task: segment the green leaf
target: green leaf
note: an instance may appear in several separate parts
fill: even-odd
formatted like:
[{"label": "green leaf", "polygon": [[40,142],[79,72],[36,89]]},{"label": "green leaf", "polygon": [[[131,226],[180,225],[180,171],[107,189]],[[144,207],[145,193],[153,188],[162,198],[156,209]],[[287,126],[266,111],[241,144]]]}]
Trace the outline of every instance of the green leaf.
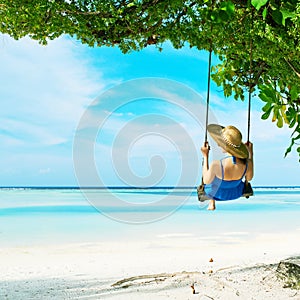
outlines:
[{"label": "green leaf", "polygon": [[260,86],[261,92],[260,90],[259,97],[260,99],[265,102],[277,102],[277,94],[276,89],[275,91],[272,87],[266,86]]},{"label": "green leaf", "polygon": [[284,157],[286,157],[289,152],[290,154],[293,144],[293,142],[286,150]]},{"label": "green leaf", "polygon": [[281,108],[281,114],[285,123],[288,124],[289,124],[289,122],[287,118],[286,111],[286,107],[284,104]]},{"label": "green leaf", "polygon": [[234,13],[235,8],[234,4],[230,1],[225,1],[227,2],[222,2],[220,7],[222,11],[223,10],[227,12],[226,13],[230,16]]},{"label": "green leaf", "polygon": [[279,114],[277,117],[277,127],[282,128],[283,126],[283,120],[281,116]]},{"label": "green leaf", "polygon": [[295,13],[288,10],[286,10],[282,9],[281,11],[280,9],[282,16],[282,23],[285,27],[285,21],[286,19],[295,17],[296,15]]},{"label": "green leaf", "polygon": [[268,0],[251,0],[251,4],[257,9],[255,10],[258,10],[268,2]]},{"label": "green leaf", "polygon": [[298,95],[299,95],[297,86],[295,85],[293,85],[290,90],[291,100],[293,101],[297,99],[298,99]]},{"label": "green leaf", "polygon": [[267,8],[265,7],[262,14],[263,18],[263,20],[266,20],[267,12]]},{"label": "green leaf", "polygon": [[272,12],[272,17],[275,22],[280,25],[283,24],[283,18],[282,14],[280,10],[277,9]]},{"label": "green leaf", "polygon": [[224,93],[225,97],[227,97],[231,96],[232,92],[232,86],[228,84],[227,84],[225,85],[224,86]]},{"label": "green leaf", "polygon": [[219,10],[218,22],[227,22],[229,18],[228,14],[224,11],[222,9],[220,12]]},{"label": "green leaf", "polygon": [[273,106],[271,106],[261,117],[261,119],[265,120],[268,119],[273,108]]},{"label": "green leaf", "polygon": [[272,102],[272,98],[268,97],[265,93],[260,93],[259,96],[260,99],[265,102],[269,103],[270,102],[271,103]]},{"label": "green leaf", "polygon": [[271,97],[270,101],[273,101],[271,100],[276,98],[276,90],[270,86],[260,86],[261,92],[262,92],[268,96],[270,99]]},{"label": "green leaf", "polygon": [[299,134],[294,138],[294,142],[296,140],[299,140],[300,138],[300,134]]},{"label": "green leaf", "polygon": [[289,128],[293,128],[296,123],[297,119],[296,121],[296,117],[293,117],[291,121],[290,119],[290,123]]},{"label": "green leaf", "polygon": [[278,107],[275,106],[273,112],[272,122],[274,122],[278,119],[279,111]]},{"label": "green leaf", "polygon": [[210,14],[211,21],[212,20],[213,21],[217,21],[219,17],[218,13],[214,11]]},{"label": "green leaf", "polygon": [[266,112],[271,108],[272,104],[269,102],[265,104],[262,109],[265,113]]}]

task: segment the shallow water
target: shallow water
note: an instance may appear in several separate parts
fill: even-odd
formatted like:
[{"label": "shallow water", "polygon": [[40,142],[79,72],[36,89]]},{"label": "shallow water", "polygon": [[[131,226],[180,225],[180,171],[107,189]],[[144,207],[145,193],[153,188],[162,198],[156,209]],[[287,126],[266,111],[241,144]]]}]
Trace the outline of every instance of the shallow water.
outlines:
[{"label": "shallow water", "polygon": [[91,189],[82,191],[78,189],[32,188],[21,189],[5,188],[0,189],[0,245],[7,245],[20,246],[24,245],[81,242],[92,242],[183,237],[194,237],[198,239],[208,239],[218,241],[218,237],[233,237],[239,241],[251,238],[265,233],[288,232],[300,233],[300,187],[274,187],[272,188],[254,188],[255,196],[248,199],[243,198],[233,201],[217,202],[217,210],[213,212],[206,210],[207,203],[200,205],[197,199],[195,189],[175,189],[169,188],[147,189],[123,189],[103,190]]}]

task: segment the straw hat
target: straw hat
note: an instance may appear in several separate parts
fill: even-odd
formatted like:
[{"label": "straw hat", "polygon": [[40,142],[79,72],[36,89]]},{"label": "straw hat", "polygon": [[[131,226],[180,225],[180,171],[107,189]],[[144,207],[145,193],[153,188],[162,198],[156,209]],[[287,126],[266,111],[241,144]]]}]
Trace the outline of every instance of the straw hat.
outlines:
[{"label": "straw hat", "polygon": [[236,157],[241,158],[248,158],[248,151],[245,145],[242,141],[242,135],[241,133],[236,127],[232,126],[228,126],[224,127],[216,124],[210,124],[207,129],[211,136],[218,144],[221,147],[227,152]]}]

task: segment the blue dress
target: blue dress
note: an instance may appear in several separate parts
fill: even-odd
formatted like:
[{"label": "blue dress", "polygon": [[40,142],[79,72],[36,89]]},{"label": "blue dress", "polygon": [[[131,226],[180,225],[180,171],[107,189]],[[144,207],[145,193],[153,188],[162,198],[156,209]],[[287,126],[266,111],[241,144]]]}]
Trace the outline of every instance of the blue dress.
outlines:
[{"label": "blue dress", "polygon": [[219,178],[215,176],[215,177],[211,183],[205,185],[204,190],[207,196],[212,199],[221,201],[232,200],[240,198],[243,194],[244,186],[245,183],[242,180],[245,175],[247,168],[247,163],[245,169],[245,170],[241,178],[237,180],[224,180],[224,172],[222,162],[223,159],[220,161],[222,173],[222,179]]}]

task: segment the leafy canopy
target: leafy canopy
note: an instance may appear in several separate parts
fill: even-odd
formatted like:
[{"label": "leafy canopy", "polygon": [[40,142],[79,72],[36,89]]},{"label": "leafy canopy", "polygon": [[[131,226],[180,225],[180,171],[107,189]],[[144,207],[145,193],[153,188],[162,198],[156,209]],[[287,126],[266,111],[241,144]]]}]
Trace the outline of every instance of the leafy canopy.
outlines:
[{"label": "leafy canopy", "polygon": [[212,68],[212,78],[223,90],[226,97],[233,95],[235,99],[244,100],[245,94],[249,89],[257,91],[260,98],[264,103],[262,119],[271,118],[280,128],[286,123],[293,131],[290,145],[285,152],[286,156],[295,144],[300,157],[300,25],[300,0],[252,0],[244,1],[228,0],[224,1],[212,0],[72,0],[0,0],[0,32],[10,34],[15,40],[27,35],[43,44],[64,34],[72,36],[90,46],[118,46],[124,53],[142,49],[150,45],[156,45],[160,51],[165,41],[170,41],[176,49],[188,44],[192,47],[213,51],[220,58],[220,63]]}]

